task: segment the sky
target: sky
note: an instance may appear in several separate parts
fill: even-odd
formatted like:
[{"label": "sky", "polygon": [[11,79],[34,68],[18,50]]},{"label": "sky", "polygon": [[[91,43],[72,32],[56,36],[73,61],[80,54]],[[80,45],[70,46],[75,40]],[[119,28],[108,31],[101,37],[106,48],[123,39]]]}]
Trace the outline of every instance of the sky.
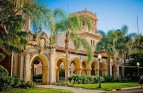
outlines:
[{"label": "sky", "polygon": [[129,33],[138,33],[137,28],[137,17],[138,15],[139,32],[143,34],[143,0],[45,0],[44,3],[47,6],[52,9],[60,8],[66,11],[71,13],[79,11],[86,9],[85,8],[93,13],[95,13],[97,17],[98,21],[97,22],[97,28],[98,30],[102,30],[106,32],[111,29],[120,29],[123,25],[127,25],[129,29],[128,32]]}]

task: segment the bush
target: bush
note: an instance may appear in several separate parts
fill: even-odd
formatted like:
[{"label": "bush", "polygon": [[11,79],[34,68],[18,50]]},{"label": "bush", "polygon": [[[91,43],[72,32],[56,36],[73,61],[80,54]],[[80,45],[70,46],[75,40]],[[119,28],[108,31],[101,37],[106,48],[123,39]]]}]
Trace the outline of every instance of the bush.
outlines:
[{"label": "bush", "polygon": [[0,66],[0,75],[2,76],[3,75],[8,76],[9,74],[7,70],[8,69],[5,69],[1,64]]},{"label": "bush", "polygon": [[17,76],[13,76],[13,77],[8,76],[9,73],[8,72],[4,67],[0,65],[0,91],[7,90],[5,89],[12,88],[20,88],[18,87],[22,88],[26,88],[33,87],[35,84],[33,82],[29,82],[21,81],[20,80]]},{"label": "bush", "polygon": [[0,64],[0,91],[7,89],[7,88],[11,88],[13,86],[10,86],[14,83],[12,78],[9,76],[7,75],[9,74],[7,70],[2,66]]},{"label": "bush", "polygon": [[112,76],[104,76],[105,82],[113,82],[114,81],[114,77]]},{"label": "bush", "polygon": [[30,81],[26,82],[22,80],[21,79],[21,83],[19,87],[22,88],[30,88],[36,86],[36,84],[34,82]]},{"label": "bush", "polygon": [[42,79],[42,74],[37,74],[33,76],[33,80],[36,79]]},{"label": "bush", "polygon": [[59,73],[59,77],[65,77],[65,70],[62,68],[60,68]]},{"label": "bush", "polygon": [[[69,77],[68,78],[69,82],[73,81],[73,83],[82,84],[86,84],[97,83],[98,81],[99,76],[98,78],[98,76],[94,76],[84,75],[73,75]],[[101,82],[103,82],[105,80],[102,76],[101,78]]]},{"label": "bush", "polygon": [[12,87],[15,88],[16,88],[20,87],[21,83],[20,79],[16,76],[14,76],[12,77],[13,81]]},{"label": "bush", "polygon": [[0,91],[5,90],[9,88],[12,88],[12,86],[14,83],[13,79],[9,76],[7,76],[1,75],[0,78]]}]

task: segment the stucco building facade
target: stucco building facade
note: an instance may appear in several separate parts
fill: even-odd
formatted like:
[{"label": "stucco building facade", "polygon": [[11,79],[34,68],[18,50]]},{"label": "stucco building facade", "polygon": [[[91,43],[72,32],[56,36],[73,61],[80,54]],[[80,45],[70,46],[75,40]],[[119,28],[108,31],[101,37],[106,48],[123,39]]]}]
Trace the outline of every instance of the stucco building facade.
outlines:
[{"label": "stucco building facade", "polygon": [[[29,33],[30,35],[28,42],[29,40],[29,45],[25,46],[25,51],[19,54],[14,54],[13,65],[13,71],[12,69],[13,75],[19,76],[21,80],[29,81],[32,80],[34,71],[37,71],[34,69],[39,69],[41,70],[42,78],[42,84],[52,84],[60,81],[60,77],[59,72],[60,74],[60,68],[63,68],[66,72],[66,63],[65,44],[65,33],[61,33],[57,35],[57,42],[54,46],[50,46],[50,42],[49,37],[46,33],[42,31],[41,27],[38,32],[34,34]],[[97,58],[98,54],[94,54],[94,57],[92,63],[89,63],[88,60],[86,53],[83,49],[82,47],[77,51],[75,50],[74,45],[72,41],[70,41],[69,46],[68,53],[69,51],[68,61],[69,59],[68,68],[69,74],[67,75],[78,74],[97,75],[99,74],[99,62]],[[96,15],[89,11],[85,9],[85,10],[74,13],[74,14],[81,15],[85,15],[89,17],[92,21],[92,25],[93,25],[92,29],[90,30],[85,26],[82,27],[78,34],[80,35],[88,41],[95,50],[96,46],[96,45],[100,39],[100,35],[97,32],[97,19]],[[102,57],[100,64],[101,64],[101,70],[102,76],[106,76],[108,75],[116,77],[121,76],[121,65],[123,64],[114,64],[114,62],[110,62],[107,57],[105,53],[101,53]],[[35,61],[39,61],[41,65],[39,67],[35,67],[36,64],[34,64]],[[66,74],[64,80],[68,77]],[[30,28],[25,28],[28,29]]]}]

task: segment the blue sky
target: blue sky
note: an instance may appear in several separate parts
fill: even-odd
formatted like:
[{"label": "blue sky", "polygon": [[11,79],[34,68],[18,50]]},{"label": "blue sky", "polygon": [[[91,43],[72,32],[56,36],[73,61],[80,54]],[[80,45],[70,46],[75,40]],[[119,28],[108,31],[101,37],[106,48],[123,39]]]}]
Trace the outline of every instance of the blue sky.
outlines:
[{"label": "blue sky", "polygon": [[[86,8],[90,11],[94,13],[96,13],[98,20],[97,25],[97,29],[98,29],[102,30],[107,31],[111,29],[118,29],[122,27],[125,23],[129,28],[128,34],[129,33],[136,32],[137,34],[137,17],[138,15],[139,23],[139,29],[140,33],[143,33],[143,0],[45,0],[44,3],[47,6],[52,9],[59,8],[63,9],[67,12],[73,13],[74,12],[80,11]],[[67,10],[67,6],[68,4],[68,8]]]}]

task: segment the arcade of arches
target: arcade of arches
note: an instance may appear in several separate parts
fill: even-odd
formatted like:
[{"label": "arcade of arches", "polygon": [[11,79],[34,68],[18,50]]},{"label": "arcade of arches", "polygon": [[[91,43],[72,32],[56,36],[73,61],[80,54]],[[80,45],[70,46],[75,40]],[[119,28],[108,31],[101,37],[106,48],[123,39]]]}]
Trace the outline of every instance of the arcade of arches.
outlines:
[{"label": "arcade of arches", "polygon": [[[38,52],[37,54],[37,50],[32,51],[34,52],[29,52],[24,55],[22,53],[21,56],[14,56],[14,66],[13,73],[14,75],[18,75],[20,78],[25,80],[28,81],[33,79],[33,75],[37,74],[41,74],[42,78],[41,77],[40,83],[44,84],[48,84],[65,81],[67,77],[65,73],[66,69],[66,64],[65,53],[58,51],[55,49],[53,49],[50,57],[49,52],[50,51],[46,50],[39,54]],[[77,58],[74,54],[69,54],[69,67],[68,72],[69,70],[69,76],[75,74],[79,74],[94,75],[98,75],[99,67],[99,63],[96,57],[95,57],[93,62],[92,63],[88,63],[86,56],[80,55],[79,54]],[[119,66],[111,64],[107,64],[106,59],[107,58],[102,58],[101,65],[101,70],[102,76],[112,75],[118,77],[120,72],[119,71]],[[16,73],[20,70],[21,74]],[[51,62],[49,61],[50,59],[51,61]],[[17,65],[17,69],[16,67]]]},{"label": "arcade of arches", "polygon": [[[41,75],[41,79],[36,81],[43,83],[41,84],[50,84],[58,82],[61,82],[67,79],[68,76],[75,74],[79,74],[79,75],[83,74],[90,75],[98,75],[99,73],[99,62],[97,58],[97,54],[96,53],[93,59],[93,62],[89,63],[86,55],[86,51],[83,50],[83,48],[79,48],[78,52],[74,46],[73,42],[69,40],[68,59],[68,64],[66,64],[65,41],[65,37],[66,37],[65,33],[61,33],[57,35],[57,40],[55,45],[51,45],[49,36],[44,32],[43,33],[42,28],[40,28],[40,31],[36,33],[32,34],[33,33],[29,32],[28,45],[25,46],[25,51],[19,54],[15,53],[14,56],[13,61],[12,59],[13,66],[11,66],[12,70],[11,70],[13,75],[15,75],[19,76],[21,80],[29,81],[35,79],[35,76]],[[94,50],[96,46],[100,39],[100,35],[98,34],[97,29],[96,22],[97,24],[97,18],[95,14],[85,9],[85,10],[74,13],[74,14],[81,15],[85,15],[91,19],[92,21],[93,26],[92,31],[87,29],[89,28],[85,26],[84,25],[79,34],[89,42],[89,45],[92,40],[91,45]],[[102,58],[100,64],[101,75],[103,76],[107,76],[108,75],[113,76],[116,78],[125,74],[120,72],[124,72],[121,66],[124,64],[118,64],[122,62],[119,62],[115,64],[113,63],[115,62],[108,62],[108,59],[106,55],[102,54]],[[68,65],[68,75],[67,77],[65,73],[67,69],[66,70],[66,65]],[[9,64],[8,66],[3,64],[8,70]],[[29,30],[26,31],[30,31],[30,25],[28,25]],[[5,62],[0,62],[3,63],[7,63]],[[29,20],[26,21],[30,22]],[[3,60],[6,61],[6,59]]]}]

